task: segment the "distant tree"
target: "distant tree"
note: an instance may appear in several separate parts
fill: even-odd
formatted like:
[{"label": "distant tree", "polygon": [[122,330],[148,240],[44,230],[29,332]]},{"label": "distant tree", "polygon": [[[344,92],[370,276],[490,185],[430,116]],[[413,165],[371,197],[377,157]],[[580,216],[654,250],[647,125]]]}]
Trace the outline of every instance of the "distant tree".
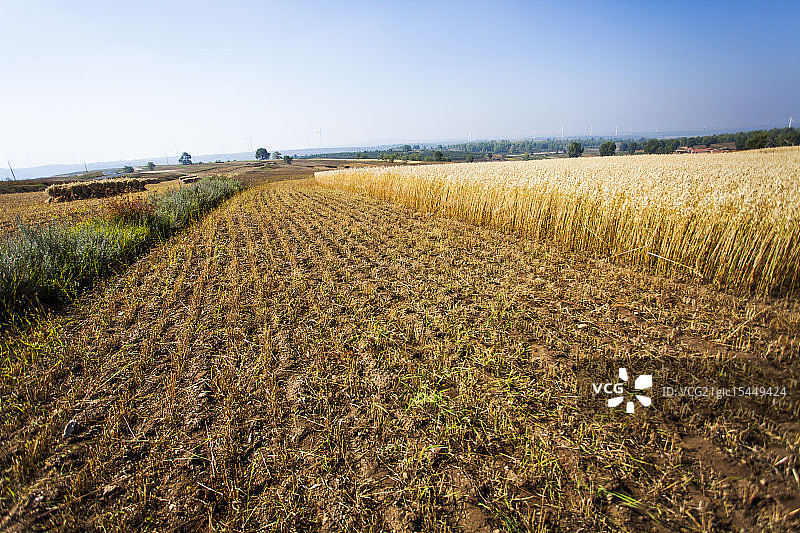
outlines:
[{"label": "distant tree", "polygon": [[152,171],[155,167],[155,164],[151,161],[152,162],[148,162],[146,166],[147,170],[148,170]]},{"label": "distant tree", "polygon": [[767,133],[762,131],[755,134],[751,136],[746,140],[745,145],[745,149],[757,149],[764,148],[767,146],[769,139]]},{"label": "distant tree", "polygon": [[662,142],[657,139],[651,139],[644,145],[643,149],[646,154],[654,154],[659,152],[662,147]]},{"label": "distant tree", "polygon": [[630,154],[634,154],[638,148],[639,148],[637,143],[635,141],[631,141],[628,145],[628,153]]},{"label": "distant tree", "polygon": [[292,163],[293,158],[292,157],[287,155],[288,156],[283,156],[283,158],[284,162],[288,165],[291,165]]},{"label": "distant tree", "polygon": [[281,154],[279,151],[275,151],[272,156],[274,160],[280,160],[281,158]]},{"label": "distant tree", "polygon": [[437,149],[434,153],[434,160],[437,161],[444,161],[444,157],[442,151],[438,150]]},{"label": "distant tree", "polygon": [[568,157],[572,158],[581,156],[583,152],[583,148],[580,142],[574,141],[569,144],[567,153]]},{"label": "distant tree", "polygon": [[132,166],[124,166],[121,172],[124,174],[127,174],[135,172]]},{"label": "distant tree", "polygon": [[469,154],[466,159],[466,162],[470,163],[474,162],[474,156],[471,154]]},{"label": "distant tree", "polygon": [[185,165],[190,165],[192,164],[191,155],[186,152],[183,152],[179,159],[179,163]]},{"label": "distant tree", "polygon": [[412,148],[410,145],[403,145],[402,150],[405,152],[411,152]]},{"label": "distant tree", "polygon": [[666,153],[673,153],[677,149],[680,144],[680,143],[677,139],[674,139],[667,141],[664,143],[663,152]]},{"label": "distant tree", "polygon": [[800,144],[800,132],[795,128],[783,128],[777,136],[775,144],[778,146],[790,146]]},{"label": "distant tree", "polygon": [[734,140],[737,150],[743,150],[746,148],[747,134],[742,132],[735,134],[735,140]]},{"label": "distant tree", "polygon": [[611,156],[615,154],[616,148],[616,143],[611,141],[606,141],[600,145],[599,150],[599,154],[602,156]]},{"label": "distant tree", "polygon": [[620,146],[620,151],[623,152],[627,152],[629,146],[627,142],[622,142]]},{"label": "distant tree", "polygon": [[271,157],[267,149],[263,148],[258,148],[255,153],[255,158],[259,160],[267,160]]}]

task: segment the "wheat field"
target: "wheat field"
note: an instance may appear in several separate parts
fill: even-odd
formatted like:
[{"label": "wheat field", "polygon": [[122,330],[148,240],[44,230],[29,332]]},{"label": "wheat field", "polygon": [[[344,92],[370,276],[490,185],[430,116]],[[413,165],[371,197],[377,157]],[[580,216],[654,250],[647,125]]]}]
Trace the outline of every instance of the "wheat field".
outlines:
[{"label": "wheat field", "polygon": [[763,291],[793,291],[800,287],[800,148],[792,147],[720,154],[674,155],[564,159],[529,161],[348,169],[315,173],[319,184],[353,190],[419,210],[511,232],[539,240],[549,240],[647,268],[661,274],[684,273],[715,282]]}]

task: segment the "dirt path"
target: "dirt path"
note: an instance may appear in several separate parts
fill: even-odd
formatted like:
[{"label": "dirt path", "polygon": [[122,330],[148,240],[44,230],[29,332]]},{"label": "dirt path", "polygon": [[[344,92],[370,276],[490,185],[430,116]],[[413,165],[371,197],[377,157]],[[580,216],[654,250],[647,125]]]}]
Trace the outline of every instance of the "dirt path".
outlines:
[{"label": "dirt path", "polygon": [[[428,218],[375,200],[295,181],[252,188],[223,206],[194,228],[157,249],[65,313],[2,341],[3,375],[0,390],[2,492],[0,529],[23,530],[33,525],[68,529],[406,531],[578,530],[666,530],[791,529],[798,526],[798,306],[796,301],[759,301],[647,276],[599,261],[452,221]],[[607,395],[593,393],[592,382],[617,381],[618,367],[653,375],[653,405],[630,414],[606,406]],[[787,386],[787,396],[778,398],[661,398],[662,385]],[[74,418],[77,430],[64,438],[65,425]]]}]

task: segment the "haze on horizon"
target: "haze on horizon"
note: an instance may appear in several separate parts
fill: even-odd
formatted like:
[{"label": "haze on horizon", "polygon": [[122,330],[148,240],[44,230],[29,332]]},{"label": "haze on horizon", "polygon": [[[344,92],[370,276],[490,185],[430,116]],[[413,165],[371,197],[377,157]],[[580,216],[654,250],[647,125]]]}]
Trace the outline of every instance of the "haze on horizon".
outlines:
[{"label": "haze on horizon", "polygon": [[788,2],[688,2],[684,3],[582,2],[312,2],[132,2],[12,0],[3,2],[4,27],[0,35],[0,161],[16,167],[163,156],[186,151],[196,154],[317,147],[321,139],[326,147],[364,144],[384,139],[432,140],[444,139],[533,137],[568,135],[611,135],[615,133],[715,129],[738,130],[785,126],[790,114],[800,123],[800,4]]}]

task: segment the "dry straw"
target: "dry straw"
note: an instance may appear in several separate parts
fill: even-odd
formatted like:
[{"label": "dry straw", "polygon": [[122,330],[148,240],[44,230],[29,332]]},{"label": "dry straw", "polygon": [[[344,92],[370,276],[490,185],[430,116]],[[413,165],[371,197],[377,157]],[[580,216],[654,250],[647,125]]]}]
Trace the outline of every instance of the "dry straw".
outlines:
[{"label": "dry straw", "polygon": [[145,190],[145,185],[159,180],[158,179],[121,178],[117,179],[105,179],[90,181],[86,181],[52,185],[47,188],[46,192],[53,201],[67,201],[84,199],[89,198],[101,198],[125,193],[143,191]]},{"label": "dry straw", "polygon": [[720,154],[672,155],[562,159],[516,162],[360,168],[315,173],[320,184],[353,190],[423,211],[524,235],[536,239],[545,239],[645,266],[659,273],[689,272],[714,281],[766,291],[793,291],[800,287],[800,148],[791,147]]}]

